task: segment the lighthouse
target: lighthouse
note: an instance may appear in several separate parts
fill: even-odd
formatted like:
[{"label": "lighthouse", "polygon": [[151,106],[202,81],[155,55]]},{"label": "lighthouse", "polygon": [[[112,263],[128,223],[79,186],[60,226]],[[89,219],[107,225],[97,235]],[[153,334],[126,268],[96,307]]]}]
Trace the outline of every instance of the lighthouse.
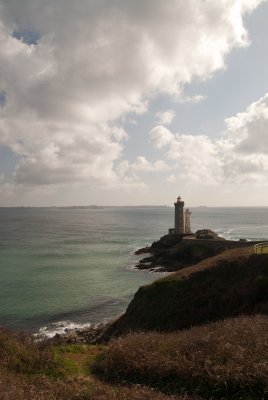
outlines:
[{"label": "lighthouse", "polygon": [[179,196],[174,204],[175,208],[175,221],[174,228],[169,229],[169,235],[180,234],[191,234],[191,213],[189,209],[184,210],[184,200],[183,202],[180,196]]},{"label": "lighthouse", "polygon": [[180,196],[179,196],[174,204],[175,208],[175,234],[184,234],[185,232],[185,224],[184,205],[184,201],[182,201]]}]

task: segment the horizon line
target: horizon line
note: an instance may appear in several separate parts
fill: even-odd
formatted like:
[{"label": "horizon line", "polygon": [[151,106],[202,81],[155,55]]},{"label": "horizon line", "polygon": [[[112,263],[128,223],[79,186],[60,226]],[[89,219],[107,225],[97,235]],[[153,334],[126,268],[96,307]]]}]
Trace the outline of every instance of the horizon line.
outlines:
[{"label": "horizon line", "polygon": [[[93,208],[91,209],[98,208],[128,208],[126,207],[133,208],[148,208],[152,207],[157,208],[157,207],[162,208],[173,208],[173,205],[155,204],[151,204],[125,205],[100,205],[93,204],[89,205],[53,205],[49,206],[41,205],[14,205],[16,206],[8,205],[0,206],[0,208]],[[249,206],[245,205],[233,205],[235,206],[225,205],[210,206],[202,205],[188,206],[184,208],[268,208],[268,205],[253,205]]]}]

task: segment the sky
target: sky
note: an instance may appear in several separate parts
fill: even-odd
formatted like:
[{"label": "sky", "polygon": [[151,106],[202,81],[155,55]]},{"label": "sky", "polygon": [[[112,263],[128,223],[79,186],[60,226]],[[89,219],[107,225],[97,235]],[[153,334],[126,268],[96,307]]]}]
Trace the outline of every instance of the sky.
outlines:
[{"label": "sky", "polygon": [[172,205],[179,194],[188,206],[268,206],[268,23],[268,0],[262,0],[75,0],[0,0],[0,206],[139,205]]}]

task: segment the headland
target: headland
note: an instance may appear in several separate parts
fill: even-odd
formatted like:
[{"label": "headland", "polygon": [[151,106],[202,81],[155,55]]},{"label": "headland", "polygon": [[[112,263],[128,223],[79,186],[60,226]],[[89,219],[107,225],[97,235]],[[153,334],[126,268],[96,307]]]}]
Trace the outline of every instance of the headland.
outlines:
[{"label": "headland", "polygon": [[138,267],[173,272],[151,284],[139,288],[123,315],[108,324],[89,329],[68,332],[49,341],[37,343],[25,335],[0,330],[0,362],[0,390],[4,400],[12,398],[38,400],[52,399],[109,400],[223,400],[237,399],[265,400],[268,396],[268,254],[257,254],[252,247],[255,242],[229,241],[206,229],[191,233],[190,228],[190,212],[186,225],[184,210],[179,208],[177,224],[164,236],[149,247],[139,250],[136,254],[150,254],[140,262]]},{"label": "headland", "polygon": [[142,270],[148,270],[158,272],[173,272],[196,263],[202,260],[216,255],[228,249],[243,248],[248,248],[260,243],[262,241],[248,241],[243,239],[237,240],[227,240],[211,230],[206,228],[193,233],[191,227],[191,213],[189,209],[184,210],[184,202],[179,196],[174,204],[175,208],[174,213],[174,228],[170,228],[167,235],[165,235],[148,247],[142,248],[136,251],[136,255],[149,254],[140,260],[135,267]]}]

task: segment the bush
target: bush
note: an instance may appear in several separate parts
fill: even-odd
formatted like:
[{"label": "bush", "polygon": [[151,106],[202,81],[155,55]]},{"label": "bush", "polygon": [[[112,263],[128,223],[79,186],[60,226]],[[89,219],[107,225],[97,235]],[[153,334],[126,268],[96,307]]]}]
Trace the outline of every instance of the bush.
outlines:
[{"label": "bush", "polygon": [[254,317],[240,317],[176,333],[165,334],[153,333],[142,333],[130,335],[111,342],[107,349],[97,360],[94,365],[94,372],[111,381],[119,382],[123,380],[130,383],[137,383],[159,388],[167,393],[189,393],[201,395],[206,398],[215,398],[264,399],[268,389],[268,316],[256,316]]},{"label": "bush", "polygon": [[[71,345],[52,349],[47,343],[35,343],[31,337],[20,333],[13,333],[4,329],[0,329],[0,400],[7,400],[106,400],[172,400],[173,398],[155,390],[138,385],[131,387],[126,387],[119,385],[114,386],[99,382],[94,381],[92,377],[85,377],[80,375],[74,376],[67,376],[64,372],[61,376],[62,366],[59,362],[54,360],[54,353],[59,361],[61,352],[82,354],[89,349],[84,346],[79,346]],[[196,398],[184,397],[176,398],[179,400],[196,400]],[[57,378],[60,374],[61,378]]]},{"label": "bush", "polygon": [[0,370],[0,400],[5,400],[64,400],[62,399],[71,400],[78,399],[77,394],[81,392],[79,385],[75,382],[68,382],[68,385],[62,381],[55,380],[45,376],[27,376]]},{"label": "bush", "polygon": [[5,368],[7,370],[27,374],[34,374],[38,373],[50,375],[59,373],[60,363],[56,362],[52,350],[49,345],[44,342],[36,343],[31,336],[21,333],[12,333],[8,330],[4,329],[0,329],[0,358],[1,368]]},{"label": "bush", "polygon": [[92,386],[92,389],[88,391],[88,394],[84,393],[77,400],[199,400],[200,397],[193,396],[195,397],[185,395],[173,397],[160,392],[151,388],[145,387],[139,385],[135,385],[130,387],[122,386],[114,386],[106,385],[102,383],[97,383]]}]

